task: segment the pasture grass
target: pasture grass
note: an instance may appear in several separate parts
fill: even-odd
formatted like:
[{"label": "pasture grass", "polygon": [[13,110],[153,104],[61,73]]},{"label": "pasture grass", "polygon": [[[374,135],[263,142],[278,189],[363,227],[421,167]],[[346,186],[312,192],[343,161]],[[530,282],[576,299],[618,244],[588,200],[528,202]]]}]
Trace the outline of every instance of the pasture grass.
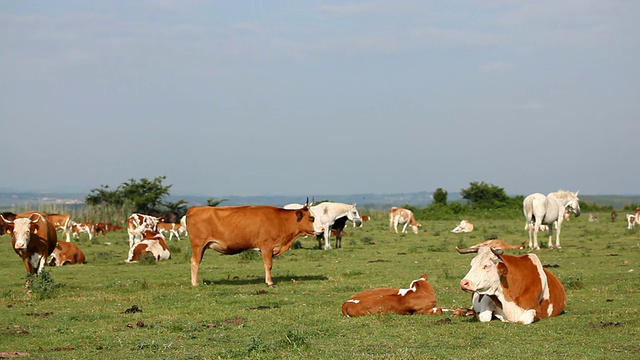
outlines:
[{"label": "pasture grass", "polygon": [[430,316],[379,315],[348,319],[340,313],[341,304],[355,292],[378,287],[404,288],[423,273],[427,273],[442,308],[470,306],[470,296],[459,289],[459,281],[465,276],[472,256],[456,254],[454,247],[470,246],[492,236],[516,244],[528,239],[521,220],[475,220],[476,232],[456,235],[449,232],[459,221],[424,221],[419,234],[390,234],[383,220],[366,222],[363,228],[348,228],[341,249],[318,250],[315,238],[299,238],[299,245],[274,260],[273,275],[277,288],[266,287],[261,257],[255,252],[226,257],[211,250],[206,251],[199,275],[201,286],[190,286],[189,239],[169,242],[173,259],[152,265],[124,263],[128,248],[126,232],[112,233],[89,242],[84,236],[77,242],[87,256],[87,264],[47,268],[46,288],[56,290],[42,297],[25,291],[26,272],[7,235],[0,238],[0,352],[26,352],[36,359],[93,359],[140,358],[205,359],[227,358],[438,359],[522,358],[541,359],[619,359],[640,358],[640,229],[628,230],[623,222],[589,223],[584,216],[563,224],[562,249],[536,251],[541,260],[566,286],[568,298],[565,314],[526,326],[499,322],[481,323],[471,318],[452,318],[449,313]]}]

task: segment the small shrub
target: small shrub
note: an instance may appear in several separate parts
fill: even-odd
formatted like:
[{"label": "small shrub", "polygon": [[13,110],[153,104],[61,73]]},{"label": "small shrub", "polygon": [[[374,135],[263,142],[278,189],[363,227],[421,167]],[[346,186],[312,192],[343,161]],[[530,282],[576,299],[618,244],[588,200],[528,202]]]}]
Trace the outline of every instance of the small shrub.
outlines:
[{"label": "small shrub", "polygon": [[258,259],[259,257],[260,259],[260,255],[258,251],[250,250],[246,250],[248,251],[243,251],[243,252],[239,254],[240,259],[243,260],[249,261]]},{"label": "small shrub", "polygon": [[361,242],[366,245],[373,245],[376,243],[374,243],[372,238],[368,236],[366,236],[360,239]]},{"label": "small shrub", "polygon": [[295,240],[292,245],[291,248],[292,249],[303,249],[302,244],[300,240]]},{"label": "small shrub", "polygon": [[299,331],[287,330],[287,332],[284,336],[283,342],[285,346],[289,346],[294,348],[296,349],[300,349],[306,343],[306,339],[305,338]]},{"label": "small shrub", "polygon": [[154,255],[150,253],[144,253],[140,258],[138,262],[142,265],[156,265],[157,263],[156,259]]},{"label": "small shrub", "polygon": [[568,276],[562,280],[561,281],[565,288],[565,289],[574,290],[582,289],[584,285],[582,279],[579,277]]},{"label": "small shrub", "polygon": [[44,267],[37,276],[30,274],[27,275],[27,289],[40,300],[53,298],[55,296],[57,289],[65,285],[62,284],[56,284],[51,275]]}]

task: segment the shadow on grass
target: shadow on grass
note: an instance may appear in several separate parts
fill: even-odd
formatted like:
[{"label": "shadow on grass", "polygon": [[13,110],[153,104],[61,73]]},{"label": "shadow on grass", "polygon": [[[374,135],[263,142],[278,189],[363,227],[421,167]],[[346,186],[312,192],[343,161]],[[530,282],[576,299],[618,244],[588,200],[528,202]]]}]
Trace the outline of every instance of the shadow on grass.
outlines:
[{"label": "shadow on grass", "polygon": [[[235,277],[230,279],[216,280],[205,279],[201,282],[205,285],[237,285],[260,284],[265,284],[264,277],[256,277],[241,279],[239,277]],[[276,285],[279,283],[288,283],[293,281],[297,282],[314,281],[321,281],[328,280],[328,277],[324,275],[318,275],[296,276],[286,275],[288,276],[279,276],[271,277]]]}]

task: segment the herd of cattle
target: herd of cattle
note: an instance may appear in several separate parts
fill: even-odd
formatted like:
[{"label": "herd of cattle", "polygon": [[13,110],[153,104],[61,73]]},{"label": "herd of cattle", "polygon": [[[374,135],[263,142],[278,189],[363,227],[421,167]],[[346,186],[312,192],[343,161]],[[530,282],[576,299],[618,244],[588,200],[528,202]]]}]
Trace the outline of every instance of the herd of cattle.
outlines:
[{"label": "herd of cattle", "polygon": [[[126,226],[129,239],[129,250],[126,262],[135,262],[148,255],[155,260],[170,260],[171,254],[164,235],[180,237],[188,234],[192,246],[191,267],[191,284],[198,286],[198,272],[206,249],[212,249],[220,253],[230,255],[253,249],[261,251],[265,272],[265,284],[274,286],[271,274],[273,258],[287,251],[296,239],[303,236],[317,236],[319,248],[330,249],[330,234],[336,234],[336,248],[341,248],[341,237],[348,221],[359,227],[369,218],[359,214],[355,204],[325,202],[315,205],[308,203],[303,204],[290,204],[281,208],[270,206],[233,206],[221,207],[199,206],[190,208],[182,218],[157,216],[135,213],[128,217]],[[538,319],[558,315],[563,311],[566,300],[565,291],[560,281],[543,267],[535,253],[519,256],[506,255],[505,251],[525,248],[525,243],[513,245],[500,240],[488,240],[465,249],[455,249],[461,254],[475,253],[469,272],[460,282],[461,289],[472,294],[472,307],[454,310],[454,314],[472,315],[484,322],[496,317],[502,321],[529,324]],[[98,233],[105,236],[108,231],[121,231],[122,227],[108,223],[74,223],[68,214],[49,214],[33,211],[18,214],[6,213],[0,214],[0,229],[3,234],[11,234],[13,249],[22,260],[28,273],[37,275],[46,264],[53,266],[84,263],[86,255],[69,237],[78,238],[83,231],[91,238]],[[444,310],[436,306],[436,298],[433,288],[424,274],[405,289],[382,288],[364,291],[353,295],[341,306],[344,316],[357,316],[375,313],[422,314],[440,314]],[[537,249],[537,231],[549,230],[549,247],[553,249],[552,240],[553,223],[557,232],[557,249],[562,219],[568,221],[569,212],[580,215],[576,192],[567,194],[532,195],[524,200],[523,209],[527,222],[524,229],[529,231],[529,249]],[[389,231],[398,233],[397,225],[403,225],[401,232],[406,233],[409,226],[416,235],[420,226],[409,209],[394,207],[389,210]],[[456,233],[471,232],[475,226],[466,218],[450,232]],[[634,213],[626,215],[629,229],[640,223],[640,207]],[[58,241],[57,231],[61,231],[66,241]],[[541,213],[537,207],[545,207],[547,213]],[[611,215],[612,222],[618,216],[614,211]],[[533,232],[536,237],[535,244],[530,240]],[[589,220],[595,222],[594,217],[590,213]]]}]

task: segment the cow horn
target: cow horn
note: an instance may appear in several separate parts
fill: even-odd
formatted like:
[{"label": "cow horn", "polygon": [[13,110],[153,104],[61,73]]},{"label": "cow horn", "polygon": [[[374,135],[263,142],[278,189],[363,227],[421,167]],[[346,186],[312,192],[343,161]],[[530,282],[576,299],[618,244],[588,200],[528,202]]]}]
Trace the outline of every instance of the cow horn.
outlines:
[{"label": "cow horn", "polygon": [[10,224],[15,223],[11,220],[9,220],[5,219],[0,213],[0,217],[4,223],[6,223]]},{"label": "cow horn", "polygon": [[504,250],[502,249],[498,249],[491,247],[490,248],[491,250],[494,255],[499,256],[503,254],[504,252]]},{"label": "cow horn", "polygon": [[[33,223],[34,223],[40,220],[41,218],[42,220],[42,215],[39,213],[32,213],[29,217],[30,221]],[[38,216],[36,219],[32,220],[31,218],[32,218],[34,214]]]},{"label": "cow horn", "polygon": [[473,248],[459,249],[456,245],[456,249],[459,254],[477,253],[478,252],[478,248]]}]

